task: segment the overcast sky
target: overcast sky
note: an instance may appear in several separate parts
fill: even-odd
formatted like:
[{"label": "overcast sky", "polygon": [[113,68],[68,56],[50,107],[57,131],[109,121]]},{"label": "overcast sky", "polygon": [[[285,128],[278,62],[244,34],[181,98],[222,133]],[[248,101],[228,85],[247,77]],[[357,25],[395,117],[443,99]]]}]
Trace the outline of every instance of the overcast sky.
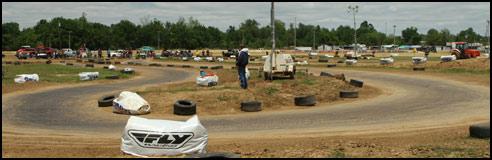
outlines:
[{"label": "overcast sky", "polygon": [[[358,5],[358,12],[355,16],[357,27],[365,20],[372,24],[381,33],[393,34],[393,25],[396,25],[396,35],[401,35],[401,31],[412,26],[418,28],[418,32],[424,34],[431,28],[439,30],[446,28],[450,30],[452,34],[456,34],[460,31],[472,27],[475,32],[481,35],[485,34],[487,24],[486,20],[490,18],[490,2],[413,2],[409,3],[399,2],[275,2],[275,18],[285,22],[287,27],[294,22],[294,17],[297,17],[297,23],[316,25],[331,29],[343,25],[353,26],[353,13],[347,13],[347,5]],[[126,19],[136,24],[140,24],[140,19],[146,15],[164,22],[168,21],[174,23],[181,17],[193,17],[206,26],[214,26],[224,31],[231,25],[237,27],[247,19],[254,19],[260,23],[260,27],[270,24],[270,2],[247,2],[243,3],[233,2],[186,2],[182,3],[176,2],[147,2],[143,3],[137,2],[25,2],[2,2],[2,23],[11,22],[18,22],[21,29],[34,26],[41,19],[51,20],[56,17],[60,17],[73,19],[81,17],[83,11],[88,13],[87,20],[91,22],[96,22],[108,25],[118,23],[122,20]]]}]

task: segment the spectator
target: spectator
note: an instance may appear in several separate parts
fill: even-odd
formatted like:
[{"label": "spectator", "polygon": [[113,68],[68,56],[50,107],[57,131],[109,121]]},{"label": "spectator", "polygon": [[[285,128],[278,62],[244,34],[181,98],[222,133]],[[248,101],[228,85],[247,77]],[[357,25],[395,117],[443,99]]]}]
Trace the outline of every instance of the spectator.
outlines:
[{"label": "spectator", "polygon": [[129,49],[129,57],[127,57],[131,59],[132,57],[132,49]]},{"label": "spectator", "polygon": [[246,65],[248,64],[249,56],[248,49],[244,49],[244,48],[241,44],[238,48],[240,51],[236,60],[236,65],[241,83],[240,85],[242,89],[247,89],[247,83],[245,73]]},{"label": "spectator", "polygon": [[202,48],[202,55],[205,55],[205,52]]},{"label": "spectator", "polygon": [[110,58],[110,54],[111,52],[109,48],[108,47],[107,56],[109,58]]},{"label": "spectator", "polygon": [[[198,50],[196,50],[196,56],[198,57],[200,55]],[[203,55],[202,56],[203,58]]]},{"label": "spectator", "polygon": [[430,53],[430,48],[428,47],[426,47],[425,52],[425,58],[428,59],[429,51]]},{"label": "spectator", "polygon": [[223,52],[222,50],[222,56],[225,57],[226,57],[225,54],[224,50]]},{"label": "spectator", "polygon": [[207,56],[211,56],[210,55],[209,53],[210,53],[208,49],[206,51]]},{"label": "spectator", "polygon": [[[102,56],[102,51],[99,47],[98,51],[98,55],[100,59]],[[95,54],[95,58],[98,58],[96,56]]]}]

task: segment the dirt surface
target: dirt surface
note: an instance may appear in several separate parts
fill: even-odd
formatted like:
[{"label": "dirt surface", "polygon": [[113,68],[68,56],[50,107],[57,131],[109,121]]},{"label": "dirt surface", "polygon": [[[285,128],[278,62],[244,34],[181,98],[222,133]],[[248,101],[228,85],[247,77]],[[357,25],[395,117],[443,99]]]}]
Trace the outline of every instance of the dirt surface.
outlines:
[{"label": "dirt surface", "polygon": [[[346,135],[333,133],[332,135],[318,134],[295,134],[279,136],[260,136],[256,138],[233,138],[214,135],[209,137],[207,152],[232,152],[238,154],[243,158],[248,157],[333,157],[337,158],[348,157],[442,157],[446,158],[459,157],[490,158],[490,139],[478,139],[469,137],[468,128],[470,124],[476,124],[477,121],[469,121],[464,124],[445,126],[436,126],[430,129],[416,129],[409,131],[396,131],[389,130],[382,133]],[[33,132],[29,129],[15,128],[2,128],[2,157],[132,157],[136,157],[120,152],[121,141],[119,132],[109,135],[97,133],[79,134],[54,131]],[[453,80],[482,87],[490,87],[490,77],[481,75],[450,74],[423,72],[418,73],[398,70],[356,69],[345,69],[349,70],[361,70],[371,72],[389,72],[404,75],[419,75],[435,77],[439,79]],[[229,95],[241,90],[231,89],[212,91],[204,91],[201,87],[194,97],[207,96],[206,98],[196,100],[203,102],[210,100],[217,102],[221,102],[217,97],[224,97],[226,102],[240,101],[240,98],[229,100]],[[186,92],[177,92],[181,96],[167,95],[169,93],[149,93],[145,99],[163,99],[153,106],[164,106],[173,102],[178,98],[186,98],[194,96]],[[227,86],[238,87],[239,83],[235,74],[224,77],[224,83],[214,88],[221,88]],[[191,82],[148,88],[144,90],[163,89],[177,89],[190,86]],[[249,85],[260,86],[264,89],[253,89],[247,94],[257,94],[262,92],[267,86],[259,82],[255,83],[253,78]],[[161,113],[156,116],[167,116],[168,108],[164,107],[156,111]],[[226,113],[234,113],[238,106],[233,106],[233,111],[209,113],[210,115]],[[206,73],[214,73],[221,75],[231,70],[211,71]],[[324,79],[328,83],[334,83],[334,87],[340,80]],[[280,90],[277,95],[289,94],[289,90],[284,91]],[[272,85],[279,88],[285,85],[280,83]],[[28,84],[18,90],[29,88]],[[334,99],[328,98],[327,103]],[[18,92],[13,93],[8,94],[22,94]],[[275,109],[275,104],[270,107]],[[264,111],[269,111],[267,106]],[[294,102],[282,102],[288,104]],[[183,155],[174,157],[185,157]],[[367,87],[370,92],[371,87]],[[372,90],[377,93],[377,89]]]}]

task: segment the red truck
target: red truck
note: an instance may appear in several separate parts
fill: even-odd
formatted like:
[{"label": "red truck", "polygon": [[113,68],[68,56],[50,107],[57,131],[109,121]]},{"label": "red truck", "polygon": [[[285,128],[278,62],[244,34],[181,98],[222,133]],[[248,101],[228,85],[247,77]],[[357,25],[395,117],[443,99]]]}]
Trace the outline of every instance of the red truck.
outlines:
[{"label": "red truck", "polygon": [[35,52],[35,48],[31,48],[30,46],[22,46],[22,48],[16,51],[16,52],[15,56],[19,59],[27,59],[27,57],[31,57],[35,55],[36,51]]}]

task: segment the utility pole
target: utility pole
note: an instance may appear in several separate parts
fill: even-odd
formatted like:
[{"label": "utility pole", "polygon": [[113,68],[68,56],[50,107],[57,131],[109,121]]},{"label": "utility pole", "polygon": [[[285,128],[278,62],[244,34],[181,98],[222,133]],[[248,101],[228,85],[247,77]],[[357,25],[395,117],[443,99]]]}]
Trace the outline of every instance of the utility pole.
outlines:
[{"label": "utility pole", "polygon": [[58,30],[59,34],[59,49],[61,49],[61,34],[60,30],[61,24],[59,21],[59,26]]},{"label": "utility pole", "polygon": [[490,35],[489,30],[490,24],[490,20],[487,20],[487,24],[485,37],[486,35],[487,37],[487,44],[489,45],[488,52],[486,53],[490,53]]},{"label": "utility pole", "polygon": [[351,7],[349,4],[348,9],[349,14],[352,10],[353,14],[354,20],[354,38],[355,42],[354,47],[354,53],[357,58],[357,43],[356,32],[356,28],[355,13],[359,12],[358,11],[358,5],[354,6],[356,7]]},{"label": "utility pole", "polygon": [[83,22],[83,29],[84,33],[83,37],[84,43],[84,50],[86,47],[86,28],[85,30],[86,17],[88,14],[87,15],[84,11],[82,14]]},{"label": "utility pole", "polygon": [[296,55],[296,50],[297,52],[296,45],[296,18],[295,16],[294,30],[294,49],[295,53],[294,54],[294,58]]},{"label": "utility pole", "polygon": [[274,55],[276,55],[275,50],[275,31],[274,14],[274,2],[271,2],[271,21],[272,31],[271,29],[272,37],[272,51],[270,59],[270,74],[268,76],[270,77],[267,79],[274,79],[272,78],[273,76],[272,77],[273,69],[273,60],[276,56]]},{"label": "utility pole", "polygon": [[313,36],[314,34],[313,39],[313,49],[311,50],[316,50],[315,45],[315,35],[316,27],[314,27],[313,30]]},{"label": "utility pole", "polygon": [[71,50],[71,32],[73,31],[68,31],[69,35],[69,47]]},{"label": "utility pole", "polygon": [[[394,27],[394,34],[393,35],[394,41],[393,45],[397,45],[396,44],[395,40],[396,38],[395,32],[396,34],[395,29],[396,29],[396,25],[392,26]],[[397,48],[393,49],[396,50],[396,49]]]}]

